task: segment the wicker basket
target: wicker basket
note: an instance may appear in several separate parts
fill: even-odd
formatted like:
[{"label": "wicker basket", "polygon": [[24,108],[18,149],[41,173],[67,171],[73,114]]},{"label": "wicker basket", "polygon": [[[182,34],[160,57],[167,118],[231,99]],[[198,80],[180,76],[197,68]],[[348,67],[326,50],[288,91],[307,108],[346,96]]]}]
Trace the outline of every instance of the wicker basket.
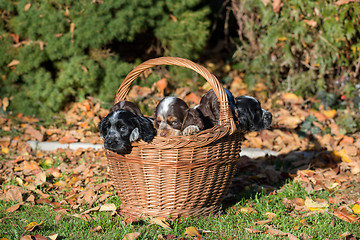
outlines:
[{"label": "wicker basket", "polygon": [[142,73],[149,68],[159,65],[175,65],[189,68],[203,76],[210,84],[220,101],[220,125],[200,132],[194,136],[156,137],[150,144],[143,141],[134,142],[130,153],[122,155],[107,150],[108,164],[110,168],[110,174],[122,204],[121,211],[128,214],[137,215],[141,214],[166,217],[193,216],[206,215],[219,212],[221,207],[220,203],[227,191],[234,174],[240,151],[240,144],[243,139],[243,131],[237,130],[232,116],[227,96],[217,79],[205,68],[186,59],[170,57],[163,57],[149,60],[134,68],[123,81],[116,95],[115,103],[125,100],[132,82]]}]

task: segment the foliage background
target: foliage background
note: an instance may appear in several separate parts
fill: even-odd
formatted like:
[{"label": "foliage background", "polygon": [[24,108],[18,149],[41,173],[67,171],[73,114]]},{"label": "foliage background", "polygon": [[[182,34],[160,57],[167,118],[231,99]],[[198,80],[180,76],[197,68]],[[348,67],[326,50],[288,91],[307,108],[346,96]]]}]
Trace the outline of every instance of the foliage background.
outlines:
[{"label": "foliage background", "polygon": [[[249,91],[254,91],[260,86],[265,86],[266,94],[282,90],[290,91],[302,96],[310,96],[318,94],[328,108],[340,103],[338,99],[346,97],[350,101],[344,105],[359,109],[360,27],[360,3],[349,1],[301,1],[297,0],[283,1],[253,0],[211,1],[191,0],[183,1],[169,0],[117,1],[113,0],[73,1],[31,1],[27,0],[11,1],[0,0],[1,17],[0,22],[0,54],[1,98],[10,99],[9,111],[42,116],[50,116],[62,109],[70,102],[81,100],[89,95],[97,97],[106,102],[111,102],[120,83],[133,66],[149,58],[160,56],[173,56],[184,57],[204,64],[212,70],[228,86],[238,76]],[[175,86],[189,85],[194,87],[194,74],[171,67],[168,73]]]}]

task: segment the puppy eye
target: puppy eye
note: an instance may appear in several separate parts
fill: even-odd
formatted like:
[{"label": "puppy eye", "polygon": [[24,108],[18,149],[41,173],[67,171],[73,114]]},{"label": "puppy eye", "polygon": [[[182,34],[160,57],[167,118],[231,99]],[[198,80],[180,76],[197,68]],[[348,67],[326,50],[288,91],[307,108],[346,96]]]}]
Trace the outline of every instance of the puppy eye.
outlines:
[{"label": "puppy eye", "polygon": [[122,126],[122,128],[121,126],[119,130],[123,132],[124,131],[126,131],[126,127]]},{"label": "puppy eye", "polygon": [[172,121],[171,124],[173,125],[177,124],[177,121]]}]

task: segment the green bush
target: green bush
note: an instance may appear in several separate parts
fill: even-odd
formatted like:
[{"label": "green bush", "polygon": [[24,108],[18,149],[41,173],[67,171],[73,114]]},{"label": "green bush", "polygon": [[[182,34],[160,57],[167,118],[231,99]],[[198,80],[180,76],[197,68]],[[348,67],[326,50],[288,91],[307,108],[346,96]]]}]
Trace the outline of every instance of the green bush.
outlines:
[{"label": "green bush", "polygon": [[[88,95],[97,96],[106,101],[112,101],[118,87],[125,76],[131,69],[136,58],[143,58],[147,56],[146,51],[154,45],[160,46],[160,55],[167,55],[190,58],[195,58],[205,45],[209,32],[208,7],[202,7],[199,0],[178,1],[174,0],[152,0],[132,1],[118,0],[70,1],[60,0],[38,1],[20,0],[16,1],[0,1],[0,8],[2,19],[0,23],[0,69],[1,83],[0,96],[12,98],[9,109],[15,112],[48,116],[60,110],[65,104],[75,100],[81,100]],[[134,51],[129,61],[127,52]]]},{"label": "green bush", "polygon": [[[280,11],[273,10],[275,1],[253,0],[233,0],[231,6],[234,18],[238,26],[236,43],[238,47],[234,55],[235,63],[233,67],[245,72],[245,80],[251,88],[258,82],[265,83],[270,89],[292,91],[303,96],[312,95],[320,90],[330,91],[336,93],[340,91],[346,92],[359,81],[360,51],[359,37],[360,33],[360,22],[358,18],[360,14],[360,2],[352,2],[338,6],[331,0],[324,1],[298,0],[281,1]],[[349,94],[355,95],[354,91]]]}]

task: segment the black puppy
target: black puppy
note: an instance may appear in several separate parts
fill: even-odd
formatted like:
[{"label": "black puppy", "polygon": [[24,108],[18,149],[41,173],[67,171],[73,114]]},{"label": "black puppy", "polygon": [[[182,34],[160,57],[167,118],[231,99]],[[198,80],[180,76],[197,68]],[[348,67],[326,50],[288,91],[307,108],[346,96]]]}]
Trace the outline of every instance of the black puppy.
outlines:
[{"label": "black puppy", "polygon": [[240,128],[246,131],[259,131],[267,128],[271,125],[272,119],[272,114],[269,112],[261,108],[261,103],[256,99],[250,96],[239,96],[235,98],[235,116],[238,122]]},{"label": "black puppy", "polygon": [[[144,140],[146,142],[151,142],[156,135],[156,131],[153,125],[153,121],[149,118],[143,116],[138,108],[135,104],[131,104],[127,103],[121,103],[126,105],[135,108],[126,110],[117,108],[120,106],[115,106],[115,110],[109,113],[106,117],[102,119],[98,126],[99,131],[104,139],[104,148],[118,153],[122,153],[127,150],[131,143],[140,139]],[[133,113],[139,113],[140,112],[140,116]]]}]

